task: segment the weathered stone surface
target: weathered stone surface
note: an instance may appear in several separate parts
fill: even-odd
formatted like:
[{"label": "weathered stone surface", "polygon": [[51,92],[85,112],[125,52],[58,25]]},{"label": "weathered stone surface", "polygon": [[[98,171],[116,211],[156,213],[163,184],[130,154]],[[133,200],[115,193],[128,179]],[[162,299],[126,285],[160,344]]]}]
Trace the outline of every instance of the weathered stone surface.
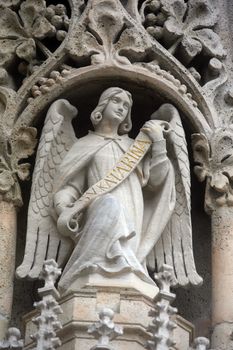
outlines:
[{"label": "weathered stone surface", "polygon": [[[13,204],[7,202],[1,201],[0,204],[0,269],[1,273],[0,286],[0,314],[1,330],[5,328],[5,319],[8,323],[10,319],[12,305],[13,287],[15,264],[16,235],[16,210]],[[2,334],[2,330],[0,333]]]},{"label": "weathered stone surface", "polygon": [[25,76],[29,76],[43,61],[39,57],[39,53],[43,53],[46,58],[51,54],[48,48],[42,43],[42,39],[55,37],[59,42],[64,40],[66,36],[70,21],[66,8],[63,4],[52,5],[46,6],[46,1],[42,0],[37,1],[29,0],[20,3],[20,8],[11,7],[13,5],[17,5],[18,2],[4,2],[1,6],[1,10],[0,23],[1,27],[0,40],[0,51],[1,55],[0,62],[0,67],[7,68],[11,68],[17,58],[19,60],[18,69],[19,73]]},{"label": "weathered stone surface", "polygon": [[[169,102],[176,106],[184,120],[195,133],[203,133],[206,140],[210,145],[210,153],[202,162],[207,173],[207,195],[209,211],[221,219],[221,240],[225,242],[225,233],[231,225],[230,212],[226,209],[226,216],[221,209],[231,206],[231,170],[230,139],[225,131],[229,132],[233,113],[231,93],[232,86],[232,41],[229,29],[232,25],[232,6],[230,1],[196,1],[190,0],[184,1],[152,0],[140,1],[132,0],[124,1],[70,0],[65,9],[57,0],[56,6],[50,5],[44,1],[27,0],[22,2],[15,0],[7,0],[1,5],[0,18],[1,27],[0,36],[1,47],[0,96],[1,134],[1,154],[2,160],[0,182],[1,198],[7,201],[13,200],[16,205],[21,204],[20,188],[17,182],[16,173],[22,179],[28,176],[28,165],[18,167],[23,159],[17,155],[17,142],[13,152],[17,158],[7,156],[10,150],[8,140],[13,140],[16,132],[21,128],[42,125],[45,112],[53,101],[64,96],[78,102],[79,98],[86,100],[92,94],[97,96],[113,82],[134,93],[139,86],[141,97],[148,101],[147,94],[157,109],[162,102]],[[224,252],[229,260],[230,252],[224,244],[223,255],[217,259],[223,262]],[[137,126],[148,116],[140,116],[138,111]],[[224,270],[224,284],[230,278]],[[192,300],[187,302],[190,309],[195,308]],[[229,316],[224,305],[224,321]],[[212,134],[217,135],[220,128],[221,141]],[[216,337],[221,337],[221,327]],[[141,109],[147,113],[147,106]],[[22,75],[27,77],[22,82]],[[20,75],[16,72],[19,67]],[[229,54],[224,58],[225,52]]]},{"label": "weathered stone surface", "polygon": [[[96,344],[96,340],[86,332],[88,328],[93,322],[98,322],[98,313],[104,307],[111,308],[115,313],[114,320],[115,324],[123,326],[124,330],[124,334],[120,336],[116,339],[111,341],[111,346],[116,350],[142,350],[146,341],[149,337],[146,329],[151,321],[148,313],[154,303],[149,299],[142,296],[142,295],[131,290],[120,290],[108,288],[95,290],[87,288],[81,292],[73,294],[62,299],[60,303],[63,313],[60,317],[63,328],[58,334],[62,341],[61,350],[75,350],[83,347],[89,349]],[[178,325],[174,332],[174,339],[178,340],[180,350],[187,350],[189,346],[193,341],[193,327],[178,315],[176,322]],[[29,335],[34,333],[35,329],[31,321],[34,312],[25,317],[26,328],[25,349],[32,349],[33,345]],[[181,333],[184,337],[179,337]]]},{"label": "weathered stone surface", "polygon": [[212,29],[218,20],[218,13],[217,8],[213,5],[211,1],[190,1],[186,2],[182,0],[175,1],[165,0],[159,1],[144,1],[140,10],[143,23],[148,33],[152,35],[155,39],[160,41],[173,54],[177,54],[179,58],[184,65],[188,65],[197,55],[205,55],[211,57],[217,57],[221,58],[225,56],[225,52],[222,46],[220,38]]},{"label": "weathered stone surface", "polygon": [[226,127],[217,129],[212,135],[209,141],[204,134],[193,134],[193,140],[194,158],[197,164],[194,169],[194,170],[200,181],[204,181],[207,177],[206,206],[206,210],[210,212],[215,209],[222,206],[232,206],[233,202],[232,187],[231,183],[233,164],[232,160],[233,158],[232,148],[233,142],[233,130],[231,124],[227,129]]}]

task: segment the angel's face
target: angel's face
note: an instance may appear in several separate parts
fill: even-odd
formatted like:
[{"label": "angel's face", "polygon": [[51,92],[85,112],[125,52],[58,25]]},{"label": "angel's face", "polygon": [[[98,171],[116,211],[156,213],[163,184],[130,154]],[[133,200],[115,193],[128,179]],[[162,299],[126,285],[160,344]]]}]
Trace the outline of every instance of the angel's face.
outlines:
[{"label": "angel's face", "polygon": [[128,96],[125,92],[121,92],[117,94],[113,96],[112,96],[107,105],[102,113],[103,120],[108,121],[113,121],[113,120],[118,122],[118,124],[122,123],[125,119],[126,118],[130,108],[130,101]]}]

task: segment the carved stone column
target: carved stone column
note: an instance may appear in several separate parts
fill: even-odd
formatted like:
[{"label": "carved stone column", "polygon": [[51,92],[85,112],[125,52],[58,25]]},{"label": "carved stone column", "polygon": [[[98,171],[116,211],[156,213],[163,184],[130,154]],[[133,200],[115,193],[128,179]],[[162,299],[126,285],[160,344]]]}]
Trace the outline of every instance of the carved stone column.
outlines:
[{"label": "carved stone column", "polygon": [[206,211],[211,215],[212,229],[212,323],[213,328],[212,341],[212,347],[216,349],[223,349],[225,350],[232,349],[233,343],[231,338],[231,334],[233,329],[233,303],[228,301],[233,300],[233,190],[232,186],[233,170],[233,129],[231,125],[227,128],[222,128],[215,131],[212,136],[209,143],[204,135],[197,134],[193,135],[194,156],[195,160],[198,164],[194,170],[202,182],[206,177],[207,181],[205,204]]},{"label": "carved stone column", "polygon": [[[17,179],[26,180],[29,174],[29,164],[19,164],[19,160],[26,158],[32,153],[36,143],[35,139],[36,133],[36,129],[32,128],[20,128],[19,130],[10,136],[12,136],[8,141],[8,147],[6,151],[6,143],[3,139],[1,144],[0,169],[0,273],[1,277],[0,288],[0,338],[2,340],[8,327],[8,323],[10,319],[11,313],[13,293],[13,286],[15,267],[15,258],[17,231],[17,208],[22,204],[20,187]],[[4,135],[3,131],[1,130],[1,135]]]},{"label": "carved stone column", "polygon": [[0,335],[0,339],[2,339],[4,335],[4,331],[7,331],[8,320],[11,313],[12,302],[13,288],[13,281],[15,261],[16,232],[16,210],[14,204],[2,201],[0,203],[0,261],[1,271],[0,294],[0,328],[1,332]]},{"label": "carved stone column", "polygon": [[231,335],[233,328],[233,303],[228,301],[233,300],[233,207],[229,207],[225,205],[218,208],[212,212],[212,284],[212,322],[213,328],[212,343],[212,347],[219,349],[232,349],[233,343],[231,339]]}]

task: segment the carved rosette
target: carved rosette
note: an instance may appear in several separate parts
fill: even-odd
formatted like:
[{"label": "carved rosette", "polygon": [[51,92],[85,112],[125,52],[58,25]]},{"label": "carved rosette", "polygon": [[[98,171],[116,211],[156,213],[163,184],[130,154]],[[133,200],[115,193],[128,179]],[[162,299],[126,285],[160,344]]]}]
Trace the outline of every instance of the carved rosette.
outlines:
[{"label": "carved rosette", "polygon": [[210,212],[215,209],[222,206],[233,206],[233,188],[232,184],[233,174],[233,128],[231,125],[228,127],[216,129],[209,141],[204,134],[192,134],[192,142],[194,154],[194,159],[196,163],[194,170],[198,178],[201,182],[207,179],[206,195],[206,199],[205,203],[207,212]]}]

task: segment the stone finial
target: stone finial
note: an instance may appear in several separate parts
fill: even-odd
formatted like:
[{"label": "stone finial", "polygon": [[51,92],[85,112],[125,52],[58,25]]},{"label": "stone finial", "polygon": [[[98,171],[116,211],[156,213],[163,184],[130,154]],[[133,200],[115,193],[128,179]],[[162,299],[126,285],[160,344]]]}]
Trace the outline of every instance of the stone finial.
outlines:
[{"label": "stone finial", "polygon": [[56,332],[63,327],[58,319],[58,314],[63,313],[57,301],[60,296],[57,290],[54,285],[58,277],[61,273],[61,269],[59,269],[57,263],[52,259],[51,259],[44,262],[43,269],[39,277],[44,280],[45,284],[43,288],[39,288],[38,291],[39,294],[42,298],[42,300],[33,304],[41,314],[33,319],[33,323],[37,325],[38,330],[35,334],[31,336],[36,342],[37,346],[36,346],[35,350],[53,350],[61,345],[60,339],[56,336]]},{"label": "stone finial", "polygon": [[149,312],[149,316],[153,317],[152,324],[148,327],[148,331],[152,334],[152,339],[148,341],[147,340],[146,349],[153,350],[169,350],[171,346],[175,346],[175,342],[173,340],[173,330],[176,326],[175,322],[171,321],[171,316],[177,313],[177,309],[171,306],[170,304],[175,298],[175,294],[170,292],[170,287],[174,284],[173,275],[173,269],[169,266],[164,264],[160,270],[159,273],[154,276],[160,288],[160,292],[155,299],[155,305],[154,309]]},{"label": "stone finial", "polygon": [[6,334],[6,339],[2,341],[0,341],[0,349],[6,349],[22,350],[23,348],[23,340],[21,339],[21,335],[20,330],[14,327],[10,327],[12,328],[9,328]]},{"label": "stone finial", "polygon": [[98,341],[97,345],[91,348],[91,350],[113,350],[112,346],[110,345],[110,341],[123,334],[123,328],[120,326],[115,324],[113,320],[114,316],[114,312],[112,309],[108,308],[103,308],[99,313],[99,321],[89,326],[88,331],[89,334],[93,334]]},{"label": "stone finial", "polygon": [[197,337],[196,339],[195,337],[194,344],[194,349],[197,350],[205,350],[209,349],[210,342],[209,339],[208,339],[204,337]]},{"label": "stone finial", "polygon": [[160,293],[169,293],[171,294],[171,298],[175,299],[175,294],[170,293],[170,287],[174,285],[174,274],[173,269],[171,266],[164,264],[162,264],[164,265],[160,268],[159,273],[155,273],[154,276],[154,278],[158,285],[160,289]]},{"label": "stone finial", "polygon": [[[39,295],[43,296],[45,292],[46,293],[50,293],[52,290],[53,292],[56,290],[55,285],[55,283],[57,279],[61,274],[61,270],[58,266],[54,259],[51,259],[44,262],[43,268],[39,276],[40,279],[44,280],[45,283],[44,287],[39,289],[38,291]],[[56,293],[58,293],[57,290]]]}]

